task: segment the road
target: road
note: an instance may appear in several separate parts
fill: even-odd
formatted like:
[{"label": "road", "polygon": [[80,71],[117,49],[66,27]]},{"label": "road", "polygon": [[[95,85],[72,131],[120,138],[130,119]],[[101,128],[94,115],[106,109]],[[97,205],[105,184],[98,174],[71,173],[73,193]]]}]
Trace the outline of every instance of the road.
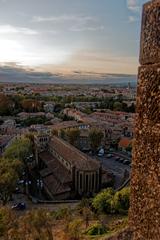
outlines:
[{"label": "road", "polygon": [[115,183],[114,188],[119,188],[122,183],[123,178],[124,176],[124,172],[127,170],[130,174],[131,167],[122,163],[119,162],[115,160],[115,157],[118,156],[122,158],[122,155],[124,159],[130,159],[130,158],[125,156],[124,154],[116,152],[116,153],[113,154],[113,157],[109,158],[107,158],[107,155],[105,155],[102,157],[98,157],[99,161],[101,162],[103,167],[107,170],[114,174],[115,178]]},{"label": "road", "polygon": [[14,194],[13,197],[13,202],[12,200],[9,204],[9,206],[11,206],[16,203],[23,202],[26,204],[26,210],[39,209],[39,208],[41,209],[45,209],[50,211],[54,211],[58,210],[62,208],[66,208],[68,207],[72,209],[74,209],[79,203],[80,202],[64,203],[49,203],[51,204],[43,203],[45,204],[41,203],[34,203],[30,200],[29,199],[27,196],[28,195],[22,194]]}]

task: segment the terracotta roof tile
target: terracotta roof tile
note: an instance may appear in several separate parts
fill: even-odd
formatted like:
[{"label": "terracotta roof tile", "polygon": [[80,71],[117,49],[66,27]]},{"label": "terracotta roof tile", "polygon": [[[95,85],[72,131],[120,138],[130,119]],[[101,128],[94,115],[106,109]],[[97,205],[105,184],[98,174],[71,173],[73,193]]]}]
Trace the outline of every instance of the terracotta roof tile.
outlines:
[{"label": "terracotta roof tile", "polygon": [[80,170],[91,171],[95,171],[99,169],[100,167],[100,163],[80,151],[76,148],[71,145],[65,141],[55,136],[51,139],[50,145],[51,148],[55,150],[58,153],[67,161],[73,166]]}]

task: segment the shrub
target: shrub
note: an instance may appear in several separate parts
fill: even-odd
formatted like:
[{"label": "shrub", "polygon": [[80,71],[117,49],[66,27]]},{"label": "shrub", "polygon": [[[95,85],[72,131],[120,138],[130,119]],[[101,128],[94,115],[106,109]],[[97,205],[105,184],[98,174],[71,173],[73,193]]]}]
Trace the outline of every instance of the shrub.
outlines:
[{"label": "shrub", "polygon": [[97,212],[101,212],[110,213],[112,210],[112,205],[114,193],[113,189],[109,188],[105,190],[96,195],[96,196],[93,200],[93,204],[92,202],[93,207]]},{"label": "shrub", "polygon": [[116,192],[114,196],[113,201],[115,212],[120,213],[127,213],[129,208],[129,202],[130,192],[130,188],[128,187],[126,188],[124,188],[120,191]]},{"label": "shrub", "polygon": [[76,219],[76,220],[71,221],[68,226],[68,235],[70,239],[71,240],[77,240],[81,239],[81,227],[82,221],[80,219]]},{"label": "shrub", "polygon": [[99,223],[97,223],[93,225],[88,228],[87,233],[87,234],[92,236],[97,235],[102,235],[106,233],[107,233],[107,231],[106,227]]},{"label": "shrub", "polygon": [[67,218],[68,220],[69,216],[70,218],[72,214],[70,209],[68,208],[63,208],[61,209],[60,209],[53,213],[53,217],[57,220],[65,220]]}]

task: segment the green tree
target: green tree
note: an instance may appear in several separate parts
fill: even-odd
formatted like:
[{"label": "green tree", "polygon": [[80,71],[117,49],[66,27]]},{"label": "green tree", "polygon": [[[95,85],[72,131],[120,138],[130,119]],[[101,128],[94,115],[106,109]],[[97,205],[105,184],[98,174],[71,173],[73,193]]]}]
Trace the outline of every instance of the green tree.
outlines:
[{"label": "green tree", "polygon": [[108,232],[107,231],[107,230],[105,226],[100,223],[97,223],[93,224],[93,225],[88,228],[90,229],[87,229],[87,234],[93,236],[98,235],[102,235]]},{"label": "green tree", "polygon": [[76,145],[76,141],[77,141],[80,135],[80,130],[76,128],[71,128],[73,129],[69,129],[65,131],[65,134],[70,144],[75,145]]},{"label": "green tree", "polygon": [[14,102],[12,101],[11,100],[9,97],[3,94],[0,94],[0,115],[9,115],[11,114],[13,109],[14,109]]},{"label": "green tree", "polygon": [[52,132],[53,137],[54,136],[58,136],[58,130],[57,129],[53,129]]},{"label": "green tree", "polygon": [[131,188],[127,187],[125,188],[124,188],[120,191],[116,192],[113,199],[114,208],[117,213],[127,213],[129,208],[129,204],[130,200],[129,202],[130,196],[130,189]]},{"label": "green tree", "polygon": [[[60,131],[60,137],[63,139],[65,139],[65,134],[66,136],[65,132],[64,128],[63,130],[62,128]],[[58,134],[57,133],[57,135],[58,135]]]},{"label": "green tree", "polygon": [[27,157],[32,154],[32,143],[30,139],[25,137],[17,139],[16,139],[6,150],[4,154],[4,157],[10,159],[16,159],[20,160],[25,163],[27,161]]},{"label": "green tree", "polygon": [[17,180],[18,180],[18,173],[21,166],[21,165],[20,161],[16,160],[6,159],[5,158],[1,158],[0,161],[0,200],[1,200],[3,205],[5,205],[9,200],[12,194],[15,189]]},{"label": "green tree", "polygon": [[113,200],[114,193],[113,189],[109,188],[105,190],[96,195],[94,199],[93,200],[92,204],[94,209],[99,213],[103,213],[103,212],[107,213],[111,213],[112,212]]},{"label": "green tree", "polygon": [[122,111],[122,103],[120,102],[115,102],[113,105],[113,110],[118,111]]},{"label": "green tree", "polygon": [[92,150],[95,152],[98,148],[99,147],[100,147],[102,140],[104,136],[102,131],[98,129],[91,129],[89,133],[89,137]]}]

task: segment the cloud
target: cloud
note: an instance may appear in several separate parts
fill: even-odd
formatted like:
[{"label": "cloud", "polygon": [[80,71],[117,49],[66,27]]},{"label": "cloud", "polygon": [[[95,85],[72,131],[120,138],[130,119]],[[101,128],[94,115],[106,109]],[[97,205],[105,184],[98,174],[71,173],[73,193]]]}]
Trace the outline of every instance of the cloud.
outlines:
[{"label": "cloud", "polygon": [[54,23],[67,23],[70,25],[69,30],[74,32],[91,31],[99,31],[104,29],[104,26],[95,26],[93,25],[99,21],[95,18],[96,17],[81,15],[61,15],[59,16],[49,16],[51,17],[35,16],[33,17],[32,22],[41,23],[49,22]]},{"label": "cloud", "polygon": [[38,16],[34,16],[32,20],[34,22],[40,22],[38,23],[45,22],[61,22],[72,21],[81,22],[94,21],[95,19],[93,17],[80,15],[62,15],[60,16],[52,16],[48,17]]},{"label": "cloud", "polygon": [[102,31],[104,28],[104,26],[74,26],[69,30],[75,32],[90,31],[94,32],[95,31]]},{"label": "cloud", "polygon": [[139,12],[140,8],[139,3],[138,5],[138,0],[127,0],[127,7],[130,11],[135,12]]},{"label": "cloud", "polygon": [[0,25],[0,34],[17,34],[32,35],[37,35],[38,33],[38,32],[32,29],[28,28],[24,28],[10,25]]}]

